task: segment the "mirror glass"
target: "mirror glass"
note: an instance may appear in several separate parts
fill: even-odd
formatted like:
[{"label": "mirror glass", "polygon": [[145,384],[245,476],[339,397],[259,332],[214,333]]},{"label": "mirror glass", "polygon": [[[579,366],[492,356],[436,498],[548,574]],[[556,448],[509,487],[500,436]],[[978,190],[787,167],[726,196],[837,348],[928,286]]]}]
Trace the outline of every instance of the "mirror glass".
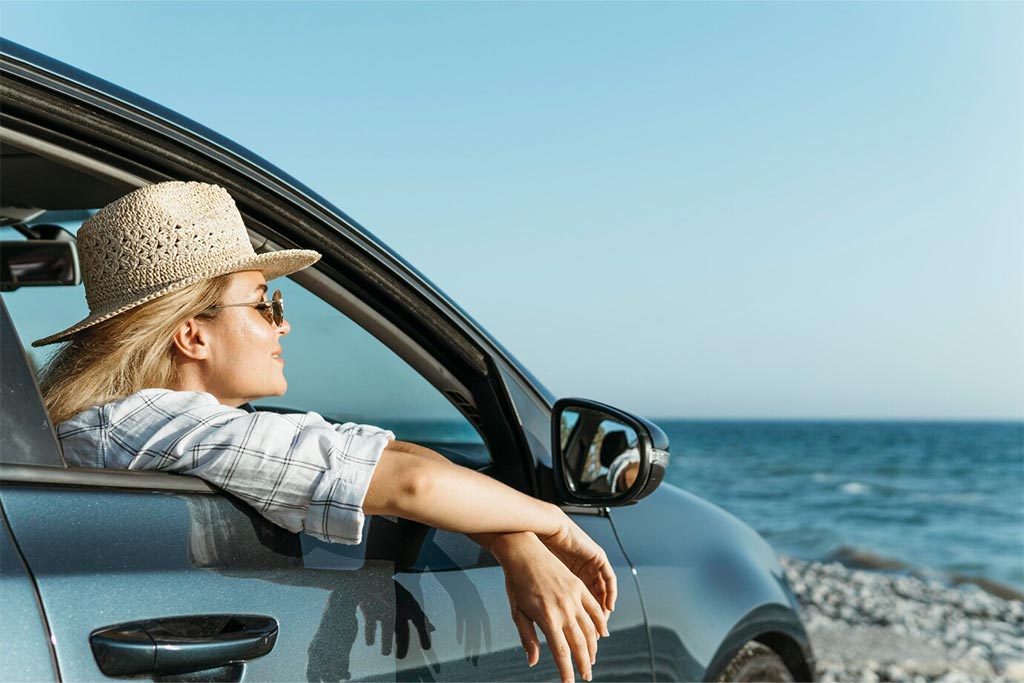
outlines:
[{"label": "mirror glass", "polygon": [[635,430],[621,421],[598,410],[570,407],[563,411],[560,418],[560,442],[566,482],[571,491],[577,495],[597,498],[610,496],[628,489],[636,477],[640,460],[638,436]]},{"label": "mirror glass", "polygon": [[75,253],[75,245],[71,242],[51,240],[27,240],[23,241],[4,241],[0,247],[0,283],[3,291],[10,291],[22,286],[41,286],[74,285],[80,281]]}]

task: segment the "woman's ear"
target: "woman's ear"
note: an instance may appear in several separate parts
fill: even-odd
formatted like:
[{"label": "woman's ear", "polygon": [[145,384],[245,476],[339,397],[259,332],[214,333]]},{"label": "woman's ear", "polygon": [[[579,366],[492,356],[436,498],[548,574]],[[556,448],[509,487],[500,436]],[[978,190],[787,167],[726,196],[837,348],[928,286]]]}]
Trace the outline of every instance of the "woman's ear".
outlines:
[{"label": "woman's ear", "polygon": [[206,333],[202,327],[195,318],[191,318],[178,328],[172,338],[174,349],[185,358],[193,360],[205,360],[209,355],[210,349]]}]

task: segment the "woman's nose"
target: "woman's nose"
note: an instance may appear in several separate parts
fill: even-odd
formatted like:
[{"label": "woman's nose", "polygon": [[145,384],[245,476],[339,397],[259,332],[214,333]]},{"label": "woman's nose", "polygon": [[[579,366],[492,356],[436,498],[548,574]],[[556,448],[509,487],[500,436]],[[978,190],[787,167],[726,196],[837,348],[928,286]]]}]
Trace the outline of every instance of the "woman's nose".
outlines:
[{"label": "woman's nose", "polygon": [[282,321],[281,325],[278,326],[278,331],[281,337],[282,336],[289,334],[291,330],[291,326],[286,317]]}]

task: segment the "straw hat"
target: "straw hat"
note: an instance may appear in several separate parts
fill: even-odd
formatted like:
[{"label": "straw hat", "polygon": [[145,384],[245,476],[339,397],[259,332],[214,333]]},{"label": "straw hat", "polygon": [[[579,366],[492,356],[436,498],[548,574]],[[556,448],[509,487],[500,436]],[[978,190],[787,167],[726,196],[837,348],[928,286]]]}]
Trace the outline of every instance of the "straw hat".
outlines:
[{"label": "straw hat", "polygon": [[225,189],[211,184],[171,181],[140,188],[106,206],[83,223],[76,237],[90,316],[65,330],[32,343],[36,347],[61,341],[82,330],[159,297],[205,279],[236,272],[254,270],[263,272],[267,280],[293,273],[311,265],[320,259],[320,254],[311,250],[284,250],[257,255],[250,242],[245,226],[233,200]]}]

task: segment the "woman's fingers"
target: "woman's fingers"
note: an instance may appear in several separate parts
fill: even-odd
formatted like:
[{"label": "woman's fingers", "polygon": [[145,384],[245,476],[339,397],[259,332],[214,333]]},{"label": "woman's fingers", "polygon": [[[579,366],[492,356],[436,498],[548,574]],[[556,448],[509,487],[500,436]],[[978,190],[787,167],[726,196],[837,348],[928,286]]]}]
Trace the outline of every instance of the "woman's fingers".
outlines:
[{"label": "woman's fingers", "polygon": [[614,611],[617,598],[617,579],[609,561],[605,558],[601,574],[605,584],[605,591],[606,601],[604,607],[609,611]]},{"label": "woman's fingers", "polygon": [[613,610],[617,596],[617,579],[615,573],[607,556],[603,549],[599,549],[599,554],[595,559],[595,584],[601,588],[602,596],[601,602],[603,607],[609,611]]},{"label": "woman's fingers", "polygon": [[590,648],[578,622],[574,621],[570,621],[565,624],[563,628],[563,633],[567,642],[568,642],[582,678],[588,681],[592,680]]},{"label": "woman's fingers", "polygon": [[563,683],[574,683],[574,676],[570,646],[565,637],[562,630],[558,628],[553,628],[549,622],[541,622],[539,624],[554,658]]},{"label": "woman's fingers", "polygon": [[617,578],[604,550],[573,521],[566,516],[565,523],[559,532],[542,538],[546,546],[575,574],[584,582],[606,610],[610,611],[614,609],[617,598]]},{"label": "woman's fingers", "polygon": [[598,645],[599,634],[594,624],[587,615],[578,615],[577,622],[579,627],[586,639],[590,658],[589,661],[591,666],[595,665]]},{"label": "woman's fingers", "polygon": [[603,608],[607,608],[608,594],[609,589],[603,571],[599,571],[593,581],[593,592],[595,596],[600,602]]},{"label": "woman's fingers", "polygon": [[609,560],[603,550],[598,549],[599,554],[591,560],[590,570],[593,574],[592,584],[595,594],[604,609],[608,611],[613,611],[617,597],[617,578]]},{"label": "woman's fingers", "polygon": [[515,536],[513,543],[503,546],[500,559],[505,575],[512,615],[531,666],[539,660],[541,647],[535,627],[539,627],[546,639],[561,677],[566,681],[573,680],[574,661],[583,679],[591,680],[600,636],[608,634],[608,612],[604,606],[610,599],[607,575],[603,570],[607,560],[603,551],[598,547],[562,559],[551,553],[532,533],[524,537]]},{"label": "woman's fingers", "polygon": [[512,617],[519,634],[527,659],[528,665],[531,667],[535,666],[539,660],[540,652],[540,645],[533,622],[533,621],[517,608],[513,608]]},{"label": "woman's fingers", "polygon": [[602,637],[606,637],[610,635],[607,625],[608,613],[588,592],[583,600],[583,606],[597,634]]}]

